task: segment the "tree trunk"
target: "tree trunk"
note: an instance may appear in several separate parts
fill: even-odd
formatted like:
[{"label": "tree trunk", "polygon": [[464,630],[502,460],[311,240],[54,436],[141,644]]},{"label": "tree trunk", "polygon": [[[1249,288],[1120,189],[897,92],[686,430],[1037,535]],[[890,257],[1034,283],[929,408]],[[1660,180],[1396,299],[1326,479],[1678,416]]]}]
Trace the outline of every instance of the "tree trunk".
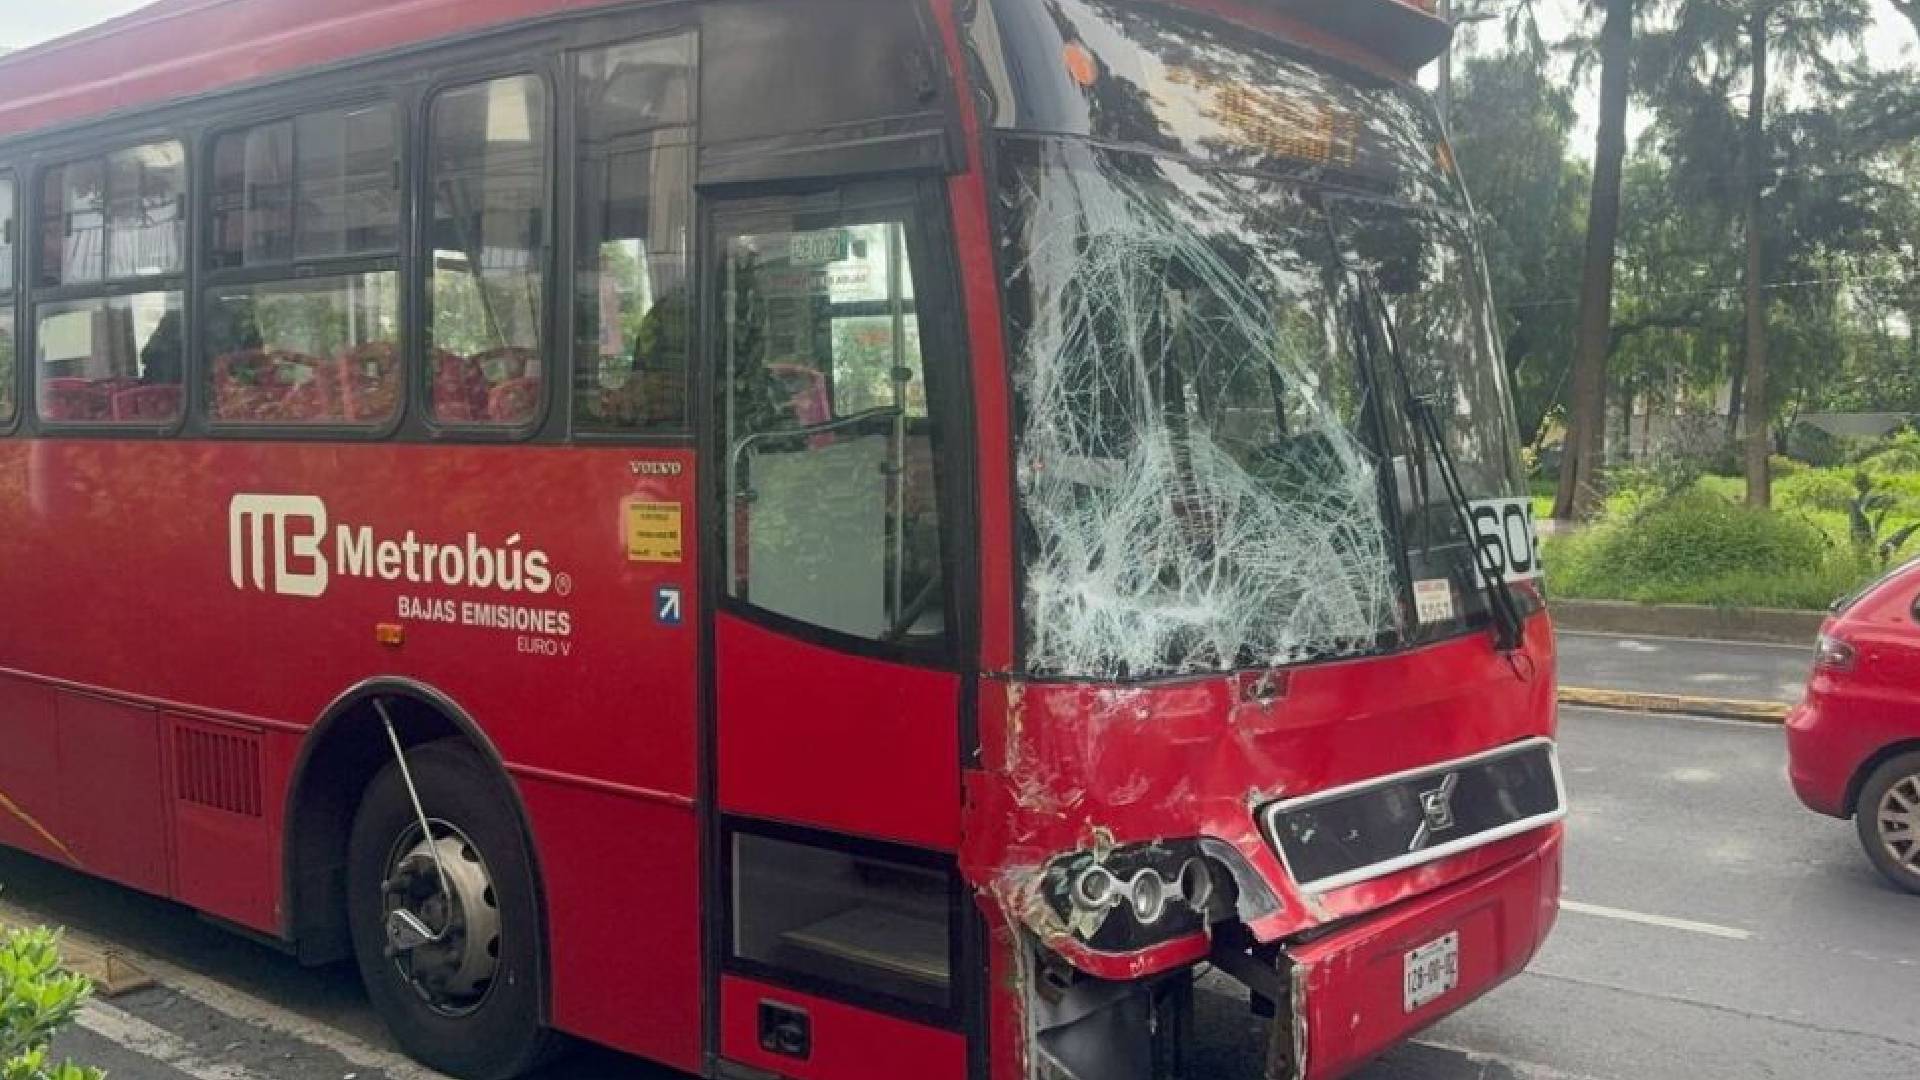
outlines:
[{"label": "tree trunk", "polygon": [[1746,370],[1743,356],[1741,364],[1733,369],[1730,376],[1726,438],[1727,447],[1731,449],[1739,444],[1740,425],[1744,400],[1744,381]]},{"label": "tree trunk", "polygon": [[1610,341],[1616,243],[1620,221],[1621,195],[1635,0],[1605,0],[1605,18],[1600,39],[1601,69],[1600,112],[1583,271],[1568,433],[1553,517],[1563,521],[1589,518],[1597,502],[1597,478],[1604,446],[1606,370]]},{"label": "tree trunk", "polygon": [[1764,287],[1764,243],[1761,205],[1767,154],[1765,138],[1768,48],[1768,20],[1765,8],[1749,16],[1748,29],[1752,74],[1745,138],[1746,190],[1743,211],[1746,239],[1745,317],[1746,329],[1746,369],[1743,412],[1746,420],[1745,463],[1748,505],[1764,508],[1770,506],[1770,414],[1767,402],[1768,356],[1766,298]]}]

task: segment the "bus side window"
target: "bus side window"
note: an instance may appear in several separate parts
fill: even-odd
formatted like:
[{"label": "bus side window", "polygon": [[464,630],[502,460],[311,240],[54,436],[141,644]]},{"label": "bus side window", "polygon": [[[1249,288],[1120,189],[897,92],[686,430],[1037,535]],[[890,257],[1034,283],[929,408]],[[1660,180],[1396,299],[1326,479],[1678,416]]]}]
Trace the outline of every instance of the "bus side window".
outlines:
[{"label": "bus side window", "polygon": [[913,645],[938,644],[946,633],[937,499],[936,436],[922,364],[908,241],[912,233],[900,221],[858,221],[814,224],[724,237],[720,310],[730,315],[714,348],[726,359],[721,378],[729,476],[730,594],[776,614],[870,640]]},{"label": "bus side window", "polygon": [[546,289],[544,267],[548,238],[546,164],[549,127],[546,85],[536,76],[516,76],[450,90],[437,95],[431,107],[428,159],[431,213],[428,246],[427,379],[431,417],[438,423],[468,427],[523,428],[538,420],[545,357],[542,345]]},{"label": "bus side window", "polygon": [[382,429],[398,416],[403,394],[399,228],[399,120],[393,104],[378,103],[304,113],[221,134],[214,143],[209,201],[212,230],[207,266],[211,278],[201,297],[202,384],[210,418],[216,425]]},{"label": "bus side window", "polygon": [[165,427],[183,416],[186,154],[181,142],[166,140],[52,166],[41,173],[39,206],[40,264],[37,286],[63,290],[35,305],[37,401],[40,419],[55,423]]},{"label": "bus side window", "polygon": [[693,37],[685,34],[582,53],[577,59],[578,223],[574,310],[574,424],[580,430],[608,433],[678,431],[686,426],[689,347],[688,234],[692,194],[691,172]]},{"label": "bus side window", "polygon": [[16,348],[14,288],[16,217],[16,184],[12,172],[0,173],[0,428],[13,422],[17,410],[15,394],[16,372],[15,362]]}]

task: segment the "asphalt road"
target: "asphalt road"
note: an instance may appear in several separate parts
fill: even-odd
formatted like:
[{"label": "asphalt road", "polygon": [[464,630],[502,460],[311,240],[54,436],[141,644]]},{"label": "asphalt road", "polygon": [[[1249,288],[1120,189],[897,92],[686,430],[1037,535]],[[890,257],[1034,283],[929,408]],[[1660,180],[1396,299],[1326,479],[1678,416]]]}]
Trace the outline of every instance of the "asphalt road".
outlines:
[{"label": "asphalt road", "polygon": [[[1825,1080],[1906,1080],[1920,1073],[1920,900],[1895,892],[1873,873],[1854,844],[1851,826],[1802,811],[1784,784],[1782,737],[1778,728],[1570,709],[1563,716],[1563,753],[1573,805],[1566,869],[1567,907],[1554,936],[1530,971],[1368,1069],[1362,1080],[1734,1080],[1815,1077]],[[162,985],[93,1007],[61,1049],[110,1068],[125,1080],[413,1080],[431,1075],[394,1055],[346,969],[306,972],[273,950],[209,927],[176,907],[86,880],[23,856],[3,855],[0,874],[10,904],[161,958]],[[1195,1080],[1257,1078],[1262,1034],[1235,996],[1201,994],[1201,1042],[1192,1061]],[[668,1080],[673,1074],[590,1049],[549,1070],[544,1080]]]},{"label": "asphalt road", "polygon": [[1798,646],[1704,641],[1652,636],[1639,637],[1562,631],[1556,636],[1562,686],[1771,702],[1798,703],[1812,662],[1811,642]]}]

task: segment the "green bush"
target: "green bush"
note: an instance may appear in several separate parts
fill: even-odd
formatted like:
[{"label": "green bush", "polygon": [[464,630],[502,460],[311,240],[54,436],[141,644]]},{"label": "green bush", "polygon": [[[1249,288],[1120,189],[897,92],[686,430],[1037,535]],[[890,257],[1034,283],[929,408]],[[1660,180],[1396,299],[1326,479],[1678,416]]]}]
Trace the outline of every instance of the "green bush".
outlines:
[{"label": "green bush", "polygon": [[1780,454],[1774,454],[1769,457],[1770,475],[1776,479],[1801,473],[1810,468],[1808,464],[1794,458]]},{"label": "green bush", "polygon": [[1874,444],[1867,453],[1858,459],[1859,468],[1880,478],[1899,474],[1920,474],[1920,432],[1909,429],[1897,433],[1883,442]]},{"label": "green bush", "polygon": [[1701,478],[1695,485],[1695,490],[1711,493],[1732,501],[1741,501],[1745,499],[1746,484],[1744,478],[1713,475],[1709,475]]},{"label": "green bush", "polygon": [[1806,608],[1821,608],[1853,587],[1869,570],[1858,565],[1850,550],[1834,542],[1819,525],[1798,515],[1752,509],[1710,492],[1696,490],[1621,514],[1612,514],[1584,532],[1549,539],[1544,554],[1550,588],[1557,595],[1651,602]]},{"label": "green bush", "polygon": [[1831,512],[1845,512],[1858,494],[1851,473],[1844,469],[1807,469],[1781,478],[1772,486],[1776,504],[1782,508],[1826,511]]},{"label": "green bush", "polygon": [[0,1080],[100,1080],[105,1075],[98,1070],[49,1060],[51,1042],[58,1031],[70,1022],[92,991],[87,979],[60,970],[57,934],[46,930],[14,930],[0,938]]}]

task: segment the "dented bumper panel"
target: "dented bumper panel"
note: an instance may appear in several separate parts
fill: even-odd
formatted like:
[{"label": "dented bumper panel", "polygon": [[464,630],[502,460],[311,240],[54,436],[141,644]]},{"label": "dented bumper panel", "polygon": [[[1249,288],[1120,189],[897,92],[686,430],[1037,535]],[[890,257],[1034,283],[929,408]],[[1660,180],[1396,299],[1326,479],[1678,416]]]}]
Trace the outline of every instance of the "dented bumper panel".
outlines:
[{"label": "dented bumper panel", "polygon": [[[1259,679],[1225,676],[1135,685],[990,680],[981,695],[979,767],[969,771],[962,868],[1010,953],[995,992],[1016,1063],[996,1053],[996,1080],[1048,1075],[1127,1076],[1100,1047],[1132,1047],[1119,1056],[1129,1069],[1146,1041],[1116,1036],[1147,1015],[1151,1031],[1167,1030],[1158,997],[1229,939],[1299,988],[1275,1005],[1285,1022],[1274,1030],[1276,1060],[1333,1037],[1313,1034],[1348,992],[1401,996],[1398,970],[1376,988],[1372,969],[1328,951],[1384,917],[1392,922],[1443,897],[1482,894],[1490,881],[1557,845],[1558,827],[1548,824],[1363,881],[1311,891],[1295,880],[1267,832],[1265,810],[1298,800],[1363,788],[1397,776],[1431,776],[1435,763],[1470,764],[1494,749],[1539,747],[1553,730],[1552,629],[1538,616],[1527,627],[1528,664],[1508,665],[1478,635],[1356,663],[1309,665]],[[1461,930],[1461,996],[1478,993],[1487,973],[1515,971],[1550,917],[1501,914],[1498,925],[1517,927],[1488,959],[1489,938],[1469,925]],[[1150,869],[1166,896],[1166,908],[1150,927],[1128,925],[1132,884]],[[1182,870],[1196,859],[1208,863],[1214,896],[1181,886]],[[1070,903],[1076,886],[1098,901],[1090,912]],[[1531,905],[1553,902],[1535,873]],[[1315,943],[1282,955],[1285,944],[1313,937]]]},{"label": "dented bumper panel", "polygon": [[[1519,973],[1533,957],[1554,923],[1559,908],[1561,831],[1558,826],[1537,835],[1537,847],[1522,859],[1288,950],[1286,960],[1294,997],[1280,1021],[1295,1035],[1291,1046],[1276,1044],[1268,1071],[1272,1080],[1335,1080]],[[1457,984],[1429,1002],[1410,1008],[1407,999],[1408,955],[1449,935],[1458,935]]]}]

